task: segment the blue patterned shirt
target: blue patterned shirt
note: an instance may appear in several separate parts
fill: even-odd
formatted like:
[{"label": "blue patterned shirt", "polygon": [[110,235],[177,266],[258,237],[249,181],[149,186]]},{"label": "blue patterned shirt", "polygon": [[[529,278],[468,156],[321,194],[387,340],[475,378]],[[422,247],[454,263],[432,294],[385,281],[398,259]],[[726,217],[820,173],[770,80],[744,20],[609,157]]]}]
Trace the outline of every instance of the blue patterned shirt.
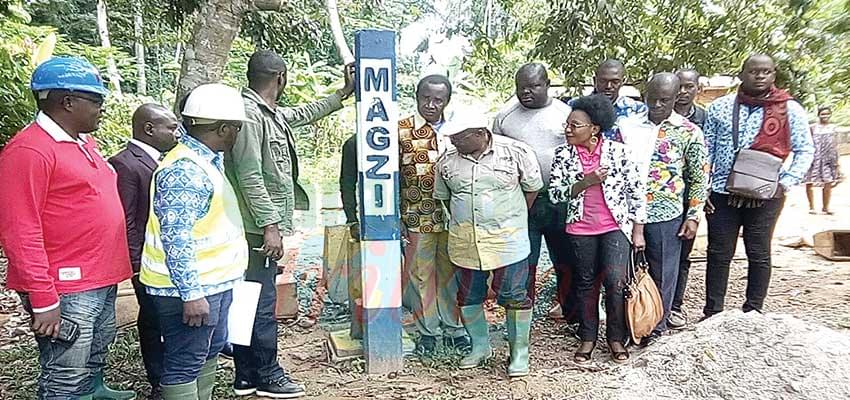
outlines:
[{"label": "blue patterned shirt", "polygon": [[[618,127],[619,121],[626,118],[638,117],[642,118],[647,114],[648,108],[643,102],[638,101],[626,96],[620,96],[613,104],[617,119],[617,123],[610,129],[603,131],[604,139],[612,140],[623,143],[623,140]],[[574,105],[575,97],[566,102],[571,107]]]},{"label": "blue patterned shirt", "polygon": [[[732,115],[736,92],[717,99],[708,107],[704,130],[706,144],[708,148],[708,157],[711,168],[711,191],[726,194],[725,186],[734,160],[736,149],[733,148],[732,127]],[[808,125],[807,113],[798,102],[792,100],[787,102],[787,111],[790,134],[791,150],[793,158],[789,166],[787,162],[780,174],[780,182],[786,190],[800,182],[812,163],[814,148]],[[763,107],[740,104],[739,113],[739,148],[750,148],[762,126],[764,112]]]},{"label": "blue patterned shirt", "polygon": [[[198,273],[193,267],[195,260],[195,242],[191,235],[195,223],[208,214],[214,190],[213,184],[203,169],[193,161],[186,159],[181,159],[156,173],[154,180],[155,189],[152,208],[160,223],[161,229],[161,239],[165,255],[165,260],[174,288],[146,288],[149,294],[158,296],[179,297],[184,301],[195,300],[231,289],[239,279],[212,285],[200,285]],[[190,135],[183,135],[179,141],[223,172],[223,157]]]}]

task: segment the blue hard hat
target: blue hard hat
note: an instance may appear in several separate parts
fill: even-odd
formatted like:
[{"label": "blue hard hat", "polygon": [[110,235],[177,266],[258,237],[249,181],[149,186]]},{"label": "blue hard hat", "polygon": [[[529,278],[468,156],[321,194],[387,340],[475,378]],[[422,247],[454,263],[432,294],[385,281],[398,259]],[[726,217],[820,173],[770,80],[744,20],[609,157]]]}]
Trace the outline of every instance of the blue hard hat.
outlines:
[{"label": "blue hard hat", "polygon": [[73,57],[53,57],[38,66],[32,75],[31,84],[31,89],[37,92],[47,90],[60,89],[93,93],[105,96],[109,93],[96,67],[83,58]]}]

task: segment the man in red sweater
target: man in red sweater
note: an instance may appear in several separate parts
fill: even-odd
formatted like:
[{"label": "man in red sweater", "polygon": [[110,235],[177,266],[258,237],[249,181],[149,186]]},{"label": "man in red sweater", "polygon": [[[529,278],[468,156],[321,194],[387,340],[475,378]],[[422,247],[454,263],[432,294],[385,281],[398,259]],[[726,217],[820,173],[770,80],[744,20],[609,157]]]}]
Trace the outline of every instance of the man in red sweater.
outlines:
[{"label": "man in red sweater", "polygon": [[116,185],[116,173],[98,152],[94,139],[86,134],[97,130],[103,109],[104,98],[108,93],[95,67],[83,59],[56,57],[41,64],[32,75],[31,88],[36,97],[39,111],[35,121],[16,134],[0,154],[0,242],[9,261],[7,287],[19,293],[23,304],[32,317],[32,326],[40,352],[41,374],[38,380],[38,399],[133,399],[135,393],[115,391],[103,385],[103,371],[109,344],[116,338],[115,314],[116,284],[132,276],[128,253],[124,216]]}]

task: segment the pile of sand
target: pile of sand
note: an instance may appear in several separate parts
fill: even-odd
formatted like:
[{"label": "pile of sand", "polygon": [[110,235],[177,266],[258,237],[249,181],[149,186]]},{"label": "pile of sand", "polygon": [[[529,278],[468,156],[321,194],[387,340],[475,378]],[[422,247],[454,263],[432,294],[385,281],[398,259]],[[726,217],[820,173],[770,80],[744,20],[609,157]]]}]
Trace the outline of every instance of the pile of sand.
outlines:
[{"label": "pile of sand", "polygon": [[697,325],[695,330],[665,337],[654,344],[627,366],[620,368],[621,375],[613,381],[616,393],[611,397],[621,399],[720,399],[728,400],[809,399],[817,400],[850,399],[850,336],[788,315],[749,313],[730,311],[715,316]]}]

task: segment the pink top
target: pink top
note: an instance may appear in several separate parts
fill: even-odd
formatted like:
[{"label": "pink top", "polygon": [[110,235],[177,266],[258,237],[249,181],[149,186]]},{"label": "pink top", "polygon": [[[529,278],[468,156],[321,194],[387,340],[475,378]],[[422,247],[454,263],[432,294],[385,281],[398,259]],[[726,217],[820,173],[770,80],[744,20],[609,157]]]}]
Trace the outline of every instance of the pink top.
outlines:
[{"label": "pink top", "polygon": [[[566,225],[566,233],[574,235],[598,235],[618,230],[619,226],[613,216],[605,201],[601,184],[597,184],[589,187],[584,192],[584,199],[583,214],[580,220],[574,223]],[[591,154],[584,146],[576,146],[579,157],[585,174],[589,173],[598,168],[600,164],[602,143],[600,141]]]}]

